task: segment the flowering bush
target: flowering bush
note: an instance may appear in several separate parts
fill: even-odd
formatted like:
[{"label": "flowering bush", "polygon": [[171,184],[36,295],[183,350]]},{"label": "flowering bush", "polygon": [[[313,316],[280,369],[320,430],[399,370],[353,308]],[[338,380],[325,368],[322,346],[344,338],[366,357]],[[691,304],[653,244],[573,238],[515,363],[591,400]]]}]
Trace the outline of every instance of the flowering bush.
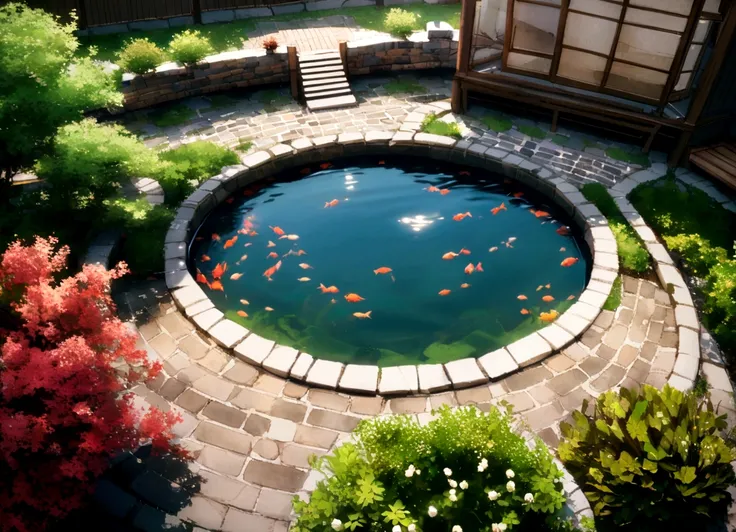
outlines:
[{"label": "flowering bush", "polygon": [[328,476],[318,484],[308,503],[295,498],[294,507],[298,517],[293,532],[334,529],[406,532],[452,531],[457,532],[494,532],[524,530],[532,531],[559,530],[562,523],[555,515],[565,502],[560,483],[562,475],[547,448],[538,439],[533,449],[511,427],[510,410],[505,413],[493,408],[488,414],[469,406],[452,411],[446,406],[437,412],[437,417],[422,427],[412,416],[394,416],[363,421],[356,430],[356,442],[343,444],[332,455],[313,460],[314,467]]},{"label": "flowering bush", "polygon": [[2,530],[38,531],[82,505],[93,488],[94,481],[107,467],[109,458],[122,450],[137,448],[141,443],[150,441],[155,449],[184,453],[170,443],[172,426],[179,420],[176,415],[152,409],[145,413],[135,410],[127,389],[158,372],[160,367],[148,363],[145,352],[135,349],[135,338],[115,315],[109,292],[110,282],[125,273],[125,266],[121,265],[109,272],[100,267],[86,265],[83,271],[58,282],[53,279],[64,269],[69,251],[66,247],[56,250],[57,240],[37,238],[32,247],[15,242],[0,257],[0,310],[0,415],[0,521]]},{"label": "flowering bush", "polygon": [[736,458],[736,451],[725,443],[720,434],[726,427],[726,415],[717,416],[709,397],[700,400],[695,393],[683,393],[669,386],[660,391],[646,384],[639,393],[623,388],[620,392],[609,391],[598,397],[591,416],[587,414],[587,401],[581,410],[573,413],[574,425],[563,423],[561,427],[565,439],[559,446],[560,458],[580,484],[591,504],[596,517],[601,517],[608,527],[631,526],[631,530],[644,531],[661,529],[661,521],[680,530],[706,530],[701,518],[710,516],[723,517],[731,497],[727,490],[736,480],[731,464]]}]

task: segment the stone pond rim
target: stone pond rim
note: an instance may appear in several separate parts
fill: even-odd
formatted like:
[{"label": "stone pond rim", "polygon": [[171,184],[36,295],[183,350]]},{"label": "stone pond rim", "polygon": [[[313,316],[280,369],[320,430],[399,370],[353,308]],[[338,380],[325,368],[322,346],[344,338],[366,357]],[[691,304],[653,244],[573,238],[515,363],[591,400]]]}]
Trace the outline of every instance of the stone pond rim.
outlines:
[{"label": "stone pond rim", "polygon": [[[378,394],[394,396],[465,388],[500,379],[520,369],[537,363],[574,342],[588,329],[598,315],[618,274],[618,259],[615,240],[604,216],[572,185],[551,169],[532,162],[515,154],[463,140],[424,133],[375,131],[364,133],[347,133],[314,138],[302,138],[242,157],[242,164],[223,168],[221,173],[206,181],[182,203],[165,239],[165,273],[167,286],[178,307],[197,328],[234,356],[277,375],[314,386],[372,395]],[[563,209],[584,234],[592,255],[592,272],[587,286],[576,302],[553,323],[511,344],[478,358],[466,358],[443,364],[385,367],[342,363],[319,359],[319,353],[304,353],[263,338],[224,317],[188,272],[187,256],[190,240],[205,217],[235,191],[284,169],[340,157],[372,154],[385,156],[407,154],[477,167],[514,179],[540,192]]]}]

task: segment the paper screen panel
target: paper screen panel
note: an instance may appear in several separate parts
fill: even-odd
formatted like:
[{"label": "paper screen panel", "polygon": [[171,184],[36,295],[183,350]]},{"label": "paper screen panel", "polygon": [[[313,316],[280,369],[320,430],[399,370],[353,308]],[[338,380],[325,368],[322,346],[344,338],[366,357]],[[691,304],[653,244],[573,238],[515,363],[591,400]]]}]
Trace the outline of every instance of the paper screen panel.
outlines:
[{"label": "paper screen panel", "polygon": [[557,73],[560,77],[597,86],[600,86],[602,81],[607,62],[606,58],[578,51],[563,48],[561,55]]},{"label": "paper screen panel", "polygon": [[552,54],[554,50],[559,20],[559,9],[516,1],[514,6],[513,17],[513,34],[512,49],[537,52]]},{"label": "paper screen panel", "polygon": [[563,44],[573,47],[609,55],[617,27],[617,23],[612,21],[575,13],[569,13],[567,19]]},{"label": "paper screen panel", "polygon": [[693,42],[698,43],[703,43],[706,39],[711,26],[713,22],[706,20],[700,20],[697,25],[693,37]]},{"label": "paper screen panel", "polygon": [[706,0],[703,9],[703,13],[711,13],[716,14],[720,12],[721,0]]},{"label": "paper screen panel", "polygon": [[690,46],[686,55],[682,70],[687,71],[695,70],[696,64],[699,56],[702,49],[702,45],[694,44]]},{"label": "paper screen panel", "polygon": [[677,13],[685,15],[689,15],[694,0],[630,0],[630,5],[650,8],[660,10],[665,10],[669,12]]},{"label": "paper screen panel", "polygon": [[671,65],[682,36],[623,24],[615,54],[615,58],[633,62],[644,66],[657,68],[665,70],[669,69]]},{"label": "paper screen panel", "polygon": [[601,16],[613,18],[619,18],[622,7],[612,3],[600,0],[571,0],[569,7],[570,9]]},{"label": "paper screen panel", "polygon": [[688,84],[692,75],[691,71],[690,72],[682,73],[679,77],[674,89],[675,92],[681,91],[687,89]]},{"label": "paper screen panel", "polygon": [[508,55],[508,66],[516,69],[545,74],[549,74],[551,66],[551,59],[533,56],[514,52],[510,52]]},{"label": "paper screen panel", "polygon": [[652,99],[659,99],[661,95],[668,76],[667,74],[631,65],[621,63],[614,61],[607,82],[606,87],[612,89]]},{"label": "paper screen panel", "polygon": [[687,18],[674,16],[630,7],[626,12],[624,21],[647,26],[682,32],[684,31],[687,24]]}]

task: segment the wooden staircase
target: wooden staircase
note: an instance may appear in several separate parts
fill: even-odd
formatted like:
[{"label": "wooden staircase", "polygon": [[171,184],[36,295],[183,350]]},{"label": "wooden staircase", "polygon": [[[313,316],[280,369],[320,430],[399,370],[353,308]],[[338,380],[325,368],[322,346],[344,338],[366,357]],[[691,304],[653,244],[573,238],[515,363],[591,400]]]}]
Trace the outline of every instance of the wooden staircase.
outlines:
[{"label": "wooden staircase", "polygon": [[357,105],[357,100],[353,94],[346,76],[343,64],[338,51],[323,51],[304,54],[299,54],[298,59],[300,83],[307,107],[310,111],[332,109]]}]

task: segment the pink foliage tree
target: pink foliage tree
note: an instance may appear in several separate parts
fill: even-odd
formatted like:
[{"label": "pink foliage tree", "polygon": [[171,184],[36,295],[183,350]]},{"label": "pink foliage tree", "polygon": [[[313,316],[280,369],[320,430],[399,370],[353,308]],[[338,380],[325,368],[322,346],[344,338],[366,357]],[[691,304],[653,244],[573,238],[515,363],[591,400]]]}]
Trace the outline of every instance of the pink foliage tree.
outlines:
[{"label": "pink foliage tree", "polygon": [[144,413],[134,408],[129,388],[156,375],[161,369],[159,364],[150,364],[144,351],[136,349],[136,338],[116,315],[110,292],[111,281],[126,274],[126,266],[122,263],[109,272],[102,267],[86,265],[77,275],[59,280],[55,279],[65,267],[69,250],[52,238],[37,238],[32,247],[15,242],[0,257],[0,305],[7,311],[0,318],[0,521],[2,530],[37,531],[85,504],[97,479],[105,470],[112,455],[150,442],[155,450],[185,454],[179,447],[171,443],[173,425],[180,420],[177,415],[152,408]]}]

